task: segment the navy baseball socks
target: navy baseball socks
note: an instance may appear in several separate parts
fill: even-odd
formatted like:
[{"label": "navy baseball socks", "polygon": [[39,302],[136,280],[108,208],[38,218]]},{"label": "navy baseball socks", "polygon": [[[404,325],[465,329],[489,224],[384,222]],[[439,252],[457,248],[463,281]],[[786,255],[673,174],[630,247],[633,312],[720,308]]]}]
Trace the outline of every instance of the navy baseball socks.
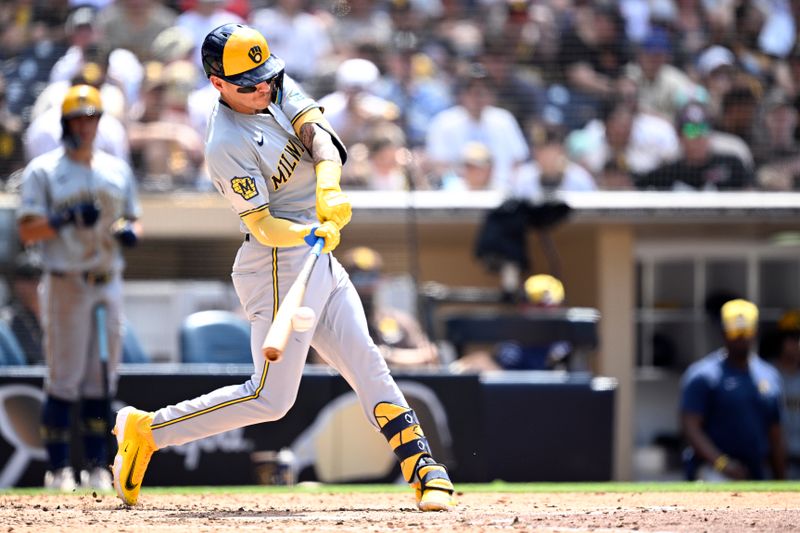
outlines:
[{"label": "navy baseball socks", "polygon": [[43,441],[48,454],[49,466],[44,479],[44,488],[65,492],[70,492],[75,490],[77,486],[73,470],[70,464],[71,413],[74,402],[65,401],[48,395],[43,406],[41,422],[41,432]]},{"label": "navy baseball socks", "polygon": [[418,508],[423,511],[448,511],[455,505],[454,487],[449,477],[445,466],[434,461],[428,444],[415,413],[412,409],[387,402],[382,402],[375,406],[373,413],[382,433],[388,441],[400,463],[401,471],[404,478],[415,490]]},{"label": "navy baseball socks", "polygon": [[112,466],[113,484],[119,497],[126,504],[131,506],[137,503],[143,479],[148,465],[153,453],[157,450],[150,428],[154,414],[136,409],[130,406],[120,410],[117,414],[113,433],[117,438],[118,449]]},{"label": "navy baseball socks", "polygon": [[101,490],[112,490],[112,476],[108,466],[108,430],[110,414],[110,401],[106,399],[83,399],[81,406],[81,417],[85,455],[87,464],[85,469],[80,472],[81,485],[86,488]]}]

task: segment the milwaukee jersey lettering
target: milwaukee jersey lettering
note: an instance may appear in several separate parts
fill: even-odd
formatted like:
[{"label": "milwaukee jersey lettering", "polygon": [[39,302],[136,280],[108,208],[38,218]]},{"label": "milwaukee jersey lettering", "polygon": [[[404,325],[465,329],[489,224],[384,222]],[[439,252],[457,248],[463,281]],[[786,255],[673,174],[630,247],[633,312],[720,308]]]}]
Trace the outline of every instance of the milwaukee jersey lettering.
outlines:
[{"label": "milwaukee jersey lettering", "polygon": [[[267,206],[274,216],[302,223],[316,222],[316,177],[312,158],[292,129],[291,121],[301,114],[318,105],[304,94],[290,78],[285,77],[284,96],[281,105],[271,104],[265,113],[250,115],[235,112],[222,102],[217,103],[210,117],[206,143],[206,155],[210,176],[216,188],[231,204],[234,211],[240,216]],[[248,231],[242,222],[240,228],[243,233]]]}]

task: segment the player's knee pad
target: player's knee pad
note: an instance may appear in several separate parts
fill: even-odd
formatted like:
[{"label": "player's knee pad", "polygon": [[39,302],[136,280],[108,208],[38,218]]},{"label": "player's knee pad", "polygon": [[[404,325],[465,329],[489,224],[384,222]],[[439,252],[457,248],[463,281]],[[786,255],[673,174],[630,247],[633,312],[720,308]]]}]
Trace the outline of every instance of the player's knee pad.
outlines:
[{"label": "player's knee pad", "polygon": [[81,419],[82,429],[85,434],[98,435],[106,436],[109,432],[110,408],[110,401],[106,399],[83,399],[81,406]]},{"label": "player's knee pad", "polygon": [[68,442],[70,438],[71,417],[73,402],[66,401],[52,396],[47,396],[43,407],[41,420],[42,424],[42,437],[45,442]]},{"label": "player's knee pad", "polygon": [[425,437],[416,415],[412,409],[388,402],[381,402],[375,406],[373,413],[382,433],[388,441],[400,463],[402,475],[408,483],[414,483],[418,464],[422,458],[431,456],[429,444]]}]

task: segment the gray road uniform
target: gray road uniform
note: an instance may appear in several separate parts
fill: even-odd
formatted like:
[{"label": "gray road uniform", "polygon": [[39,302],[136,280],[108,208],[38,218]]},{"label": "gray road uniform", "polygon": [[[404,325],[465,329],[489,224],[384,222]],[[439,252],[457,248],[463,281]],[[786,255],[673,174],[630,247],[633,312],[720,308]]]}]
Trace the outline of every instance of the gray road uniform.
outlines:
[{"label": "gray road uniform", "polygon": [[120,218],[136,220],[140,211],[133,175],[124,161],[98,150],[94,152],[91,168],[68,159],[62,147],[33,159],[25,169],[21,189],[21,200],[17,217],[43,216],[80,203],[95,201],[100,210],[99,219],[91,228],[73,224],[62,227],[55,238],[42,241],[35,245],[40,249],[44,274],[39,287],[44,347],[48,370],[45,386],[47,393],[62,400],[72,401],[82,398],[104,398],[104,392],[93,310],[99,303],[105,303],[107,310],[109,387],[112,395],[116,386],[116,368],[120,358],[121,342],[122,275],[124,262],[119,243],[111,231],[112,224]]},{"label": "gray road uniform", "polygon": [[[261,346],[280,303],[292,284],[310,250],[308,246],[274,248],[260,244],[241,222],[241,231],[246,235],[233,264],[232,279],[243,308],[251,323],[251,346],[254,368],[251,378],[243,384],[221,388],[208,394],[156,411],[151,427],[154,440],[158,448],[178,444],[243,426],[281,419],[295,402],[309,344],[345,378],[357,393],[367,418],[377,427],[372,411],[380,401],[407,406],[378,350],[370,338],[359,298],[344,269],[330,253],[319,258],[308,285],[303,305],[311,307],[318,317],[315,327],[304,333],[293,332],[281,361],[269,364],[262,354]],[[252,115],[237,113],[220,101],[210,116],[207,136],[206,155],[209,172],[218,191],[230,201],[233,209],[240,217],[267,207],[273,216],[301,223],[316,223],[315,194],[316,181],[313,160],[294,132],[292,122],[308,110],[319,107],[286,76],[284,84],[284,96],[281,106],[270,104],[268,112]]]}]

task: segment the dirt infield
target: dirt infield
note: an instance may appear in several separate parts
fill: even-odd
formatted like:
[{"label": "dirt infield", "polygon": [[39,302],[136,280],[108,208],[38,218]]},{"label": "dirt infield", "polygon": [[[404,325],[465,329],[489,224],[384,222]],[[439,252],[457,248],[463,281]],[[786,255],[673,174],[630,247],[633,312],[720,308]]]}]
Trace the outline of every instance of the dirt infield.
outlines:
[{"label": "dirt infield", "polygon": [[279,494],[191,495],[143,494],[139,507],[127,509],[111,494],[32,495],[0,494],[0,532],[41,531],[105,532],[164,531],[174,532],[259,530],[288,531],[443,531],[447,532],[478,531],[618,531],[733,532],[800,531],[800,493],[783,492],[673,493],[469,493],[459,495],[459,506],[450,513],[422,513],[413,508],[411,494],[338,494],[316,493]]}]

